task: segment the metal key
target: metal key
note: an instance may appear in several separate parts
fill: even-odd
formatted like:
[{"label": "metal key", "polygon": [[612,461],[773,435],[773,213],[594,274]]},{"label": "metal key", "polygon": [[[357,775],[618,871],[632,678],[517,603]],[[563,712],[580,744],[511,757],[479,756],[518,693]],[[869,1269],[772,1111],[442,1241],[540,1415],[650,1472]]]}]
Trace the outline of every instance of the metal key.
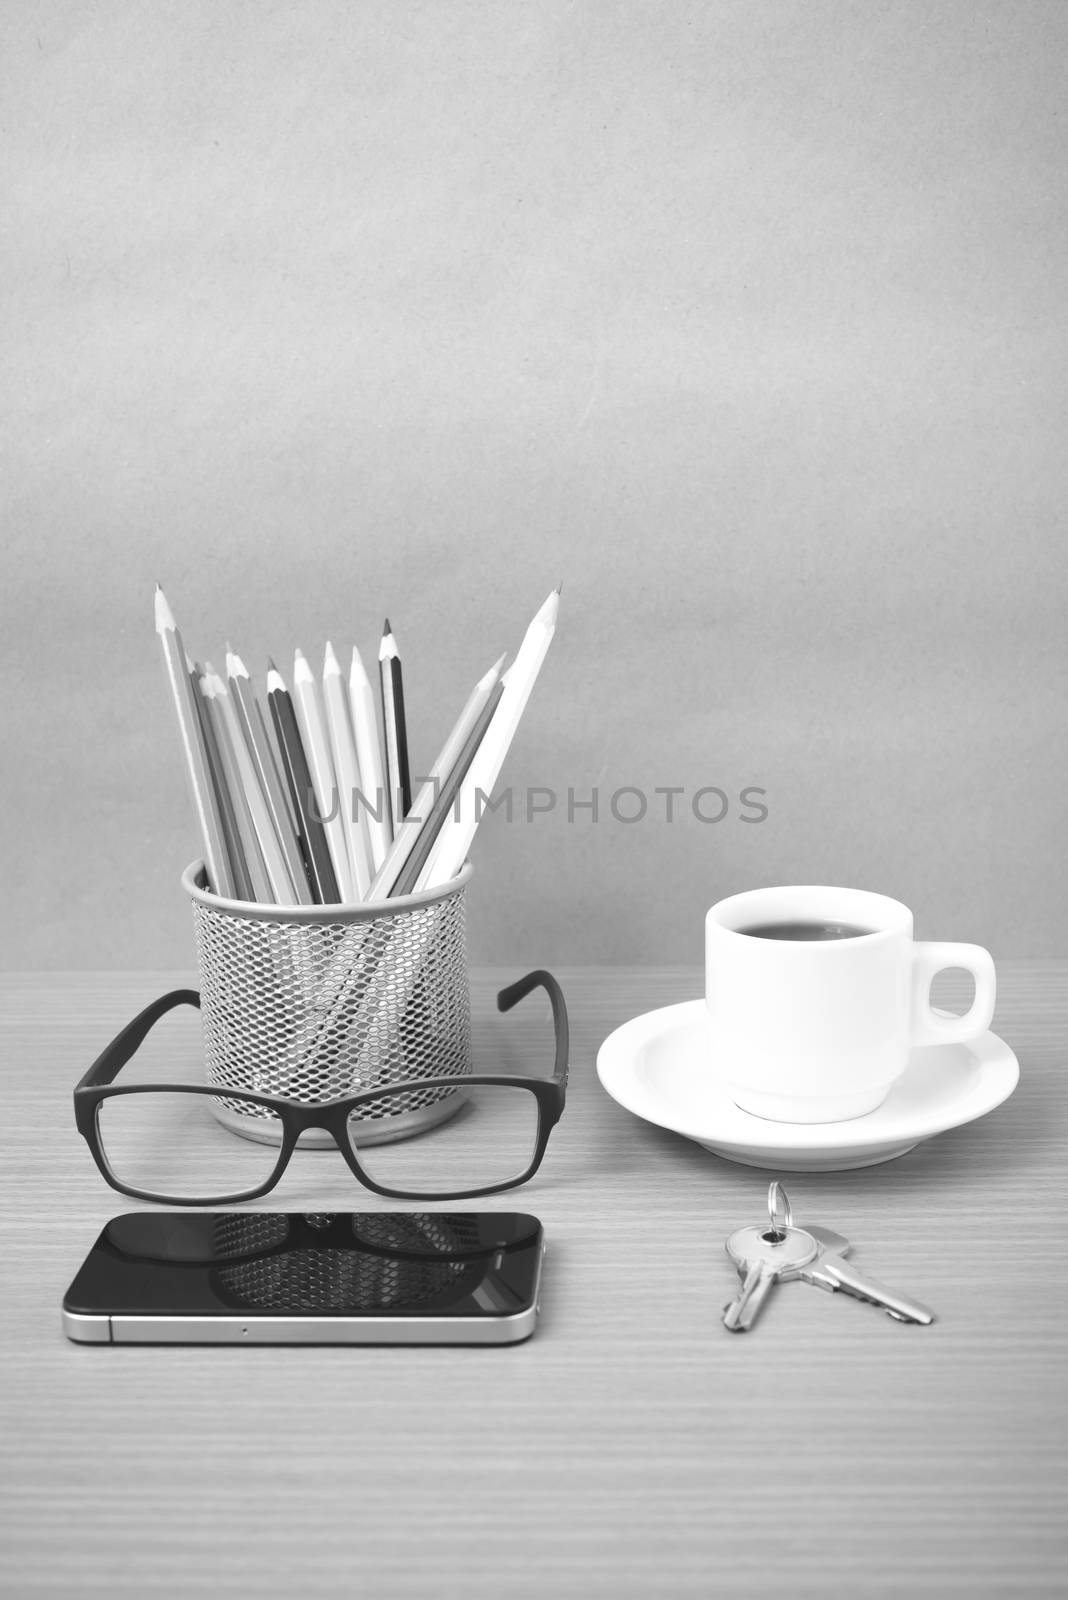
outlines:
[{"label": "metal key", "polygon": [[737,1297],[724,1308],[723,1321],[729,1332],[745,1332],[751,1328],[773,1285],[787,1273],[794,1276],[816,1260],[820,1247],[813,1235],[789,1225],[766,1228],[751,1226],[737,1230],[726,1242],[725,1249],[744,1278]]},{"label": "metal key", "polygon": [[818,1244],[817,1257],[786,1266],[781,1274],[782,1278],[797,1278],[831,1292],[842,1291],[857,1298],[878,1305],[897,1321],[930,1325],[934,1320],[934,1314],[925,1306],[909,1297],[888,1289],[843,1259],[852,1248],[847,1238],[828,1229],[813,1225],[808,1231]]}]

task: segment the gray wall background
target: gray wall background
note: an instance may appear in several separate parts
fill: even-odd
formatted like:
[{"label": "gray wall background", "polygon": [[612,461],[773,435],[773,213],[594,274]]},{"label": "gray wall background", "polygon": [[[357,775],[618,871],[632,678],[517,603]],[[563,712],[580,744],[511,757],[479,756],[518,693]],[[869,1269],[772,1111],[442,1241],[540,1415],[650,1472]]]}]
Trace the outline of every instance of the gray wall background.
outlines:
[{"label": "gray wall background", "polygon": [[[9,4],[0,11],[3,113],[2,384],[5,900],[0,957],[9,967],[188,966],[192,931],[176,878],[196,844],[151,620],[157,575],[195,652],[219,660],[228,637],[258,670],[267,655],[357,643],[372,655],[387,610],[403,648],[417,767],[429,761],[469,687],[562,576],[562,626],[506,773],[512,784],[602,790],[602,820],[488,821],[478,839],[471,911],[473,955],[503,962],[700,959],[702,909],[727,891],[777,880],[854,882],[908,899],[922,935],[979,939],[1004,956],[1068,951],[1064,859],[1066,57],[1068,9],[1060,0],[718,3],[346,3]],[[626,826],[603,814],[615,788],[765,788],[766,822],[649,819]]]}]

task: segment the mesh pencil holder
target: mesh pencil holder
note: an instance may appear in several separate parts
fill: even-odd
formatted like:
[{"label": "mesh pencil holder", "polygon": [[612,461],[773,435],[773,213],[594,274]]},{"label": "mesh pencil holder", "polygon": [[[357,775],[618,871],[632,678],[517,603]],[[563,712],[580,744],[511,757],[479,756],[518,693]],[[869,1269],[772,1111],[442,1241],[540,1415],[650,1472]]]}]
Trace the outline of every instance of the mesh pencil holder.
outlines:
[{"label": "mesh pencil holder", "polygon": [[[411,1083],[402,1112],[372,1104],[361,1114],[363,1144],[406,1138],[443,1120],[459,1107],[458,1090],[420,1088],[420,1079],[471,1072],[471,1022],[465,934],[465,899],[470,867],[440,888],[365,906],[278,907],[223,898],[209,891],[202,862],[187,868],[181,882],[191,896],[198,961],[207,1082],[222,1091],[210,1100],[215,1116],[231,1131],[265,1143],[279,1143],[276,1118],[250,1115],[247,1103],[227,1100],[225,1089],[271,1094],[305,1104],[320,1104],[380,1085]],[[301,1143],[331,1145],[329,1134],[309,1129]]]},{"label": "mesh pencil holder", "polygon": [[430,1213],[368,1214],[339,1249],[335,1219],[329,1214],[305,1214],[303,1221],[308,1232],[324,1234],[323,1246],[306,1242],[283,1250],[290,1229],[285,1214],[216,1214],[211,1224],[214,1250],[213,1287],[225,1303],[236,1308],[287,1309],[297,1306],[315,1309],[379,1310],[399,1305],[423,1305],[444,1295],[453,1299],[482,1280],[484,1262],[478,1228],[469,1218]]}]

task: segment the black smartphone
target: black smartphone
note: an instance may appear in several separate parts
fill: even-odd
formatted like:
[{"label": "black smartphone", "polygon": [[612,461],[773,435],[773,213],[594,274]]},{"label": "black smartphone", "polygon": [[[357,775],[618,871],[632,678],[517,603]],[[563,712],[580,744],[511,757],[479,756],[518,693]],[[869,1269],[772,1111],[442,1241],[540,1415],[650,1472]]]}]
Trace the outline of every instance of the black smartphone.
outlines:
[{"label": "black smartphone", "polygon": [[544,1245],[540,1220],[525,1213],[438,1213],[402,1212],[329,1213],[141,1211],[118,1216],[105,1226],[63,1299],[63,1328],[70,1340],[92,1343],[375,1344],[502,1344],[523,1341],[535,1331]]}]

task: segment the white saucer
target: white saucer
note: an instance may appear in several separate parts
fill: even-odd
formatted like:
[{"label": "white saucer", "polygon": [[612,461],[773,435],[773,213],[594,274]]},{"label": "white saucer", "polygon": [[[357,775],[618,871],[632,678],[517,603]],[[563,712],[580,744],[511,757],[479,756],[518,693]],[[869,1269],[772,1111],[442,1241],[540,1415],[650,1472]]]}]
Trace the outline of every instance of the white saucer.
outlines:
[{"label": "white saucer", "polygon": [[936,1134],[979,1118],[1003,1102],[1019,1082],[1019,1066],[1013,1051],[991,1031],[968,1043],[916,1048],[905,1072],[881,1107],[862,1117],[845,1122],[814,1124],[778,1123],[755,1117],[736,1106],[710,1058],[703,999],[659,1009],[629,1021],[606,1038],[598,1053],[597,1070],[603,1087],[621,1106],[646,1120],[686,1136],[716,1154],[737,1163],[791,1172],[847,1170],[891,1161]]}]

